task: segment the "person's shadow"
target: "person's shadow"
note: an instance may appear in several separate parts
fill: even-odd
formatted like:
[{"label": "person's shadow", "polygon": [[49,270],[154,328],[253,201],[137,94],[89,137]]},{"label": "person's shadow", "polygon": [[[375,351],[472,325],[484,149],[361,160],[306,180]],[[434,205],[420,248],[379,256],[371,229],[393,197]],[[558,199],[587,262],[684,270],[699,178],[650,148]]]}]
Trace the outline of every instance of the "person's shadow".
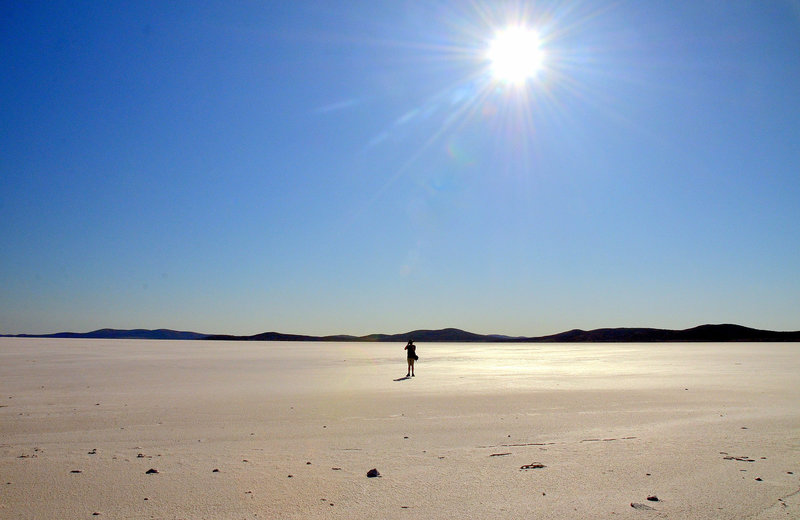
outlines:
[{"label": "person's shadow", "polygon": [[396,379],[393,380],[395,381],[402,381],[406,380],[411,379],[411,376],[403,376],[403,377]]}]

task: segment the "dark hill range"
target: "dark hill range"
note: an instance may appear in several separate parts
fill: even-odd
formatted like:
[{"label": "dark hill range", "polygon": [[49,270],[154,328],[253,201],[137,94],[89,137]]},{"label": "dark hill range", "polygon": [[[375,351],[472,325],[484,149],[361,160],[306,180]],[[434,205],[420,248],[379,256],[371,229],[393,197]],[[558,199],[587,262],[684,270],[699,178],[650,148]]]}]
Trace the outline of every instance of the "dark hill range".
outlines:
[{"label": "dark hill range", "polygon": [[152,330],[142,329],[128,330],[102,329],[86,333],[66,332],[40,335],[22,334],[11,337],[130,339],[209,340],[248,341],[301,341],[356,342],[404,342],[410,339],[420,342],[532,342],[566,343],[585,342],[741,342],[800,342],[800,331],[784,332],[761,330],[730,324],[717,325],[704,325],[684,330],[676,330],[645,328],[606,328],[587,331],[577,329],[553,335],[538,337],[513,337],[498,335],[481,335],[453,328],[433,330],[417,330],[399,334],[372,334],[364,336],[339,335],[321,336],[286,334],[275,332],[267,332],[249,336],[213,335],[165,329]]},{"label": "dark hill range", "polygon": [[705,325],[683,330],[676,330],[645,328],[608,328],[585,331],[577,329],[549,336],[525,339],[519,341],[538,342],[730,342],[734,341],[743,342],[793,342],[800,341],[800,331],[794,332],[781,332],[753,329],[738,325],[725,324],[721,325]]},{"label": "dark hill range", "polygon": [[147,339],[190,340],[205,339],[209,335],[194,332],[180,331],[176,331],[168,329],[159,329],[155,330],[145,329],[134,329],[130,330],[110,329],[107,328],[85,333],[63,332],[51,334],[33,335],[35,334],[3,335],[0,336],[13,337],[48,338],[120,339]]}]

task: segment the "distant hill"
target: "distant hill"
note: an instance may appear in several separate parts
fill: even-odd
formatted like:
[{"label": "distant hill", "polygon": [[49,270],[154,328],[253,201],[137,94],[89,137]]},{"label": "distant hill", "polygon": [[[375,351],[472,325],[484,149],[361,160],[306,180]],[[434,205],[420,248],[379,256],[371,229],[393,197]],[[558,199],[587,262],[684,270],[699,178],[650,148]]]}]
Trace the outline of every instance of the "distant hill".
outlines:
[{"label": "distant hill", "polygon": [[734,342],[795,342],[800,341],[800,331],[792,332],[780,332],[754,329],[732,324],[722,324],[720,325],[705,325],[683,330],[676,330],[645,328],[606,328],[587,331],[577,329],[549,336],[520,340],[531,342]]},{"label": "distant hill", "polygon": [[178,331],[167,329],[158,329],[156,330],[144,329],[120,330],[118,329],[101,329],[86,333],[64,332],[51,334],[33,335],[35,334],[2,335],[8,337],[56,338],[78,338],[101,339],[140,339],[169,340],[190,340],[205,339],[209,335],[194,332]]},{"label": "distant hill", "polygon": [[512,337],[500,335],[481,335],[454,328],[431,330],[416,330],[400,334],[372,334],[364,336],[339,335],[323,336],[300,335],[269,332],[246,336],[206,334],[165,329],[152,330],[144,329],[125,330],[103,329],[85,333],[66,332],[38,335],[25,334],[15,335],[0,335],[9,337],[62,338],[141,339],[192,340],[259,341],[395,342],[404,342],[410,339],[419,342],[538,342],[561,343],[590,342],[615,342],[619,343],[636,342],[800,342],[800,331],[782,332],[754,329],[732,324],[705,325],[683,330],[644,328],[605,328],[586,331],[577,329],[543,337]]}]

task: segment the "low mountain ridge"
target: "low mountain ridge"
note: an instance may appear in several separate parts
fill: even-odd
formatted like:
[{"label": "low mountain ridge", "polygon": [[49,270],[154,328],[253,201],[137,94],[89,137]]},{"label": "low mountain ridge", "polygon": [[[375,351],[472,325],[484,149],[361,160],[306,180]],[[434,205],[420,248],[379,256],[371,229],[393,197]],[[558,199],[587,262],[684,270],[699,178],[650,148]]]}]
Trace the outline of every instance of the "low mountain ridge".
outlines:
[{"label": "low mountain ridge", "polygon": [[51,338],[58,338],[67,339],[71,338],[90,339],[122,339],[189,340],[206,339],[209,335],[187,331],[177,331],[169,329],[131,329],[129,330],[105,328],[85,333],[63,332],[48,334],[38,334],[0,335],[8,337]]},{"label": "low mountain ridge", "polygon": [[637,342],[641,343],[652,342],[800,342],[800,331],[786,332],[755,329],[733,324],[707,324],[683,330],[644,328],[604,328],[587,331],[576,329],[552,335],[537,337],[511,337],[497,334],[481,335],[455,328],[415,330],[400,334],[372,334],[364,336],[341,335],[317,336],[267,332],[246,336],[210,334],[164,329],[151,330],[147,329],[122,330],[118,329],[102,329],[85,333],[63,332],[52,334],[40,334],[0,335],[2,337],[61,338],[135,339],[176,340],[272,341],[379,342],[404,342],[410,339],[419,342],[490,342],[494,343],[523,342],[570,343],[583,342],[613,342],[620,343]]}]

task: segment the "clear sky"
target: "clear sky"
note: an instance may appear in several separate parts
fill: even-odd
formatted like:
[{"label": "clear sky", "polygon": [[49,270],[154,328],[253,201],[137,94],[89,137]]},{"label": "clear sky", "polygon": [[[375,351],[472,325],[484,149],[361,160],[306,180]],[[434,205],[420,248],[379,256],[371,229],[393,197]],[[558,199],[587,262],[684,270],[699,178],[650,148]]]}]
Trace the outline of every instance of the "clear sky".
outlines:
[{"label": "clear sky", "polygon": [[[418,1],[88,2],[51,0],[44,2],[4,2],[0,10],[0,333],[39,333],[116,328],[168,328],[214,333],[397,333],[419,328],[457,327],[476,332],[535,336],[576,328],[635,326],[685,328],[704,323],[732,323],[778,330],[800,330],[800,1]],[[490,48],[509,26],[535,37],[535,69],[515,81],[499,74]]]}]

